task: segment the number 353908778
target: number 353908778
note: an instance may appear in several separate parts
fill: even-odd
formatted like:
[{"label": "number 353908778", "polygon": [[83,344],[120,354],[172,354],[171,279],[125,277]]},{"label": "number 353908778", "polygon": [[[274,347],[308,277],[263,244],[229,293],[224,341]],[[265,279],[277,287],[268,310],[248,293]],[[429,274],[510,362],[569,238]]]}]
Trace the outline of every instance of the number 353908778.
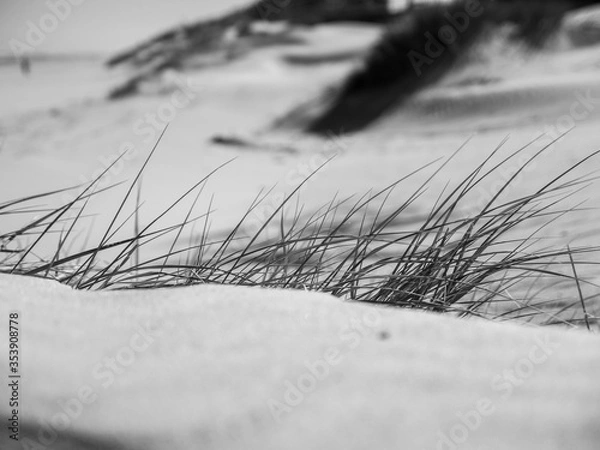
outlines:
[{"label": "number 353908778", "polygon": [[15,312],[9,313],[9,365],[11,373],[17,373],[19,366],[19,331],[20,333],[19,324],[19,313]]}]

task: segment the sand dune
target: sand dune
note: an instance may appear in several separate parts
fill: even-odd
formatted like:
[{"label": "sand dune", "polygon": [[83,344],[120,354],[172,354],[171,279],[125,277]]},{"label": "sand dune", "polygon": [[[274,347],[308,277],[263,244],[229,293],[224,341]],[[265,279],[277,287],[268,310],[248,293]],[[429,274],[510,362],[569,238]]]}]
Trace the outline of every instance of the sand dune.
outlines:
[{"label": "sand dune", "polygon": [[[387,32],[389,37],[381,39],[370,51],[362,65],[357,67],[345,81],[329,88],[319,96],[294,108],[275,123],[275,127],[298,129],[320,133],[343,130],[353,132],[365,129],[380,119],[410,110],[412,100],[424,90],[445,90],[441,97],[430,102],[452,114],[492,115],[508,108],[518,112],[526,103],[526,110],[537,116],[536,108],[540,102],[544,102],[543,108],[550,109],[557,106],[557,101],[563,94],[553,92],[554,84],[558,84],[560,89],[572,89],[578,83],[585,89],[587,81],[576,78],[586,72],[593,84],[593,73],[598,67],[598,53],[593,48],[600,40],[595,36],[600,27],[596,18],[598,9],[594,7],[566,14],[552,34],[544,35],[542,43],[534,47],[525,38],[515,37],[517,27],[511,22],[489,23],[494,19],[485,15],[471,18],[471,25],[462,33],[458,33],[452,45],[444,46],[438,39],[421,37],[422,24],[409,15],[396,23]],[[426,54],[419,53],[426,62],[410,63],[410,51],[435,44],[442,50],[439,56],[428,58]],[[431,23],[425,29],[439,29],[443,26],[430,19]],[[447,104],[455,98],[459,104]],[[449,15],[457,14],[450,8]]]},{"label": "sand dune", "polygon": [[[56,449],[246,449],[307,448],[362,449],[367,445],[379,448],[444,449],[563,449],[594,450],[600,437],[597,422],[600,412],[600,356],[597,337],[586,333],[515,326],[348,303],[324,295],[299,292],[210,286],[183,289],[127,292],[78,293],[50,281],[0,276],[0,313],[18,310],[22,322],[23,374],[21,379],[24,405],[21,415],[22,438]],[[2,449],[22,448],[12,445],[3,433]],[[10,414],[3,401],[0,414],[4,420]]]}]

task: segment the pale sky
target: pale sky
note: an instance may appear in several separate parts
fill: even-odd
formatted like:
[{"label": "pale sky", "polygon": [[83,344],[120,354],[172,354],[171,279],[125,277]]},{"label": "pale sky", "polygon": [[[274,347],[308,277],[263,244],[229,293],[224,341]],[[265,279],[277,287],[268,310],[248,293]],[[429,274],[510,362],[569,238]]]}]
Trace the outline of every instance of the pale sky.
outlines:
[{"label": "pale sky", "polygon": [[[44,32],[43,41],[34,49],[44,52],[112,52],[127,47],[171,26],[193,21],[198,18],[217,15],[234,7],[248,4],[250,0],[0,0],[0,54],[10,52],[10,40],[14,38],[25,44],[29,20],[39,27],[43,17],[52,11],[47,4],[71,4],[71,12],[59,21],[54,31]],[[50,18],[46,27],[49,31],[53,25]],[[79,2],[78,6],[72,5]]]},{"label": "pale sky", "polygon": [[[110,53],[130,46],[172,26],[196,20],[203,17],[215,16],[239,6],[251,4],[254,0],[0,0],[0,54],[10,53],[10,39],[16,39],[25,44],[30,21],[39,28],[51,12],[50,4],[66,4],[71,6],[71,12],[65,15],[64,20],[59,20],[55,30],[46,32],[42,29],[42,40],[33,47],[37,51],[55,53],[82,52],[95,52]],[[390,0],[391,7],[399,7],[407,0]],[[46,29],[50,30],[53,25],[51,17],[47,22]]]}]

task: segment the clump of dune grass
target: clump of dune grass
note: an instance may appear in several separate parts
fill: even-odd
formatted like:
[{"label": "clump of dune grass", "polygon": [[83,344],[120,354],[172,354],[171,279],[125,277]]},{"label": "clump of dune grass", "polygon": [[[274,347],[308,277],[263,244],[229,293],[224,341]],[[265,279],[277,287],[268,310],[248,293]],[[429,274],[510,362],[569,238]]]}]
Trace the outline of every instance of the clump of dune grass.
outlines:
[{"label": "clump of dune grass", "polygon": [[[330,132],[355,131],[366,127],[391,108],[400,105],[420,90],[438,81],[456,66],[467,60],[473,46],[492,36],[508,24],[513,26],[512,44],[531,51],[538,51],[558,29],[564,15],[573,6],[568,0],[535,0],[526,2],[512,1],[480,1],[473,11],[473,2],[466,0],[459,0],[451,2],[434,2],[421,4],[401,14],[387,25],[386,30],[366,56],[362,64],[347,77],[340,85],[328,90],[321,98],[299,108],[277,122],[279,126],[288,124],[299,125],[307,131],[321,134]],[[302,117],[305,109],[309,112],[309,117]],[[300,124],[295,123],[300,116]]]},{"label": "clump of dune grass", "polygon": [[[85,210],[91,198],[102,193],[97,187],[99,179],[82,188],[73,200],[57,208],[32,207],[32,203],[44,201],[63,192],[51,192],[0,204],[0,216],[36,214],[36,219],[11,231],[0,233],[0,272],[54,279],[78,289],[122,289],[170,287],[209,283],[320,291],[348,300],[385,304],[393,306],[503,319],[516,318],[541,323],[598,326],[591,297],[585,298],[580,287],[589,283],[577,274],[582,264],[596,264],[590,261],[575,262],[595,252],[596,248],[544,248],[537,236],[543,227],[573,210],[560,205],[594,180],[594,174],[573,177],[574,173],[600,152],[595,152],[533,192],[509,201],[500,201],[502,194],[527,166],[523,166],[489,202],[473,213],[462,215],[468,197],[500,168],[513,161],[524,149],[520,149],[495,165],[491,162],[499,147],[451,190],[443,191],[417,227],[408,230],[400,226],[403,217],[445,165],[440,165],[405,201],[390,206],[393,191],[415,173],[410,174],[384,189],[361,197],[335,198],[316,211],[305,213],[298,201],[298,193],[309,177],[280,204],[258,229],[248,234],[247,220],[266,198],[267,194],[260,194],[233,228],[225,234],[211,233],[210,210],[199,215],[195,210],[196,202],[212,172],[193,186],[154,219],[140,223],[138,216],[141,177],[154,151],[150,155],[131,184],[99,241],[78,251],[72,250],[73,238],[86,215]],[[571,284],[575,293],[571,300],[553,308],[532,293],[553,288],[553,282],[541,283],[542,279]],[[170,211],[187,199],[193,202],[182,222],[166,227],[157,225]],[[144,248],[158,240],[169,243],[166,253],[142,258]],[[42,241],[51,241],[56,250],[49,256],[37,255]],[[521,284],[529,285],[526,295],[517,300],[508,291]],[[116,236],[127,227],[135,229],[133,235],[122,239]],[[134,212],[125,214],[127,201],[135,201]],[[514,236],[519,229],[528,230],[521,238]],[[546,147],[531,157],[528,164],[545,151]]]}]

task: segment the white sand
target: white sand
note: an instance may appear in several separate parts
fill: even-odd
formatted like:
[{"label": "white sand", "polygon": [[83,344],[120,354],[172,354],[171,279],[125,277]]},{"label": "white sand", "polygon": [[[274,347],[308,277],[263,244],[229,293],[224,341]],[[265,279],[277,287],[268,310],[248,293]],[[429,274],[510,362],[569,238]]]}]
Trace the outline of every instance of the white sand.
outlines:
[{"label": "white sand", "polygon": [[[448,317],[343,302],[325,295],[300,292],[208,286],[181,289],[129,292],[79,293],[49,281],[0,276],[0,332],[6,336],[8,311],[19,310],[21,329],[21,433],[34,441],[42,430],[56,449],[283,449],[357,449],[372,448],[496,450],[596,449],[600,434],[597,424],[600,417],[600,357],[598,337],[586,333],[524,327],[473,320],[462,321]],[[70,405],[73,417],[55,439],[45,424],[60,423],[61,404]],[[7,350],[4,344],[0,352],[3,378],[7,372]],[[3,429],[2,449],[21,448],[9,444]],[[7,403],[0,402],[0,416],[7,417]],[[464,444],[451,448],[442,436]],[[305,382],[305,393],[296,390]]]}]

